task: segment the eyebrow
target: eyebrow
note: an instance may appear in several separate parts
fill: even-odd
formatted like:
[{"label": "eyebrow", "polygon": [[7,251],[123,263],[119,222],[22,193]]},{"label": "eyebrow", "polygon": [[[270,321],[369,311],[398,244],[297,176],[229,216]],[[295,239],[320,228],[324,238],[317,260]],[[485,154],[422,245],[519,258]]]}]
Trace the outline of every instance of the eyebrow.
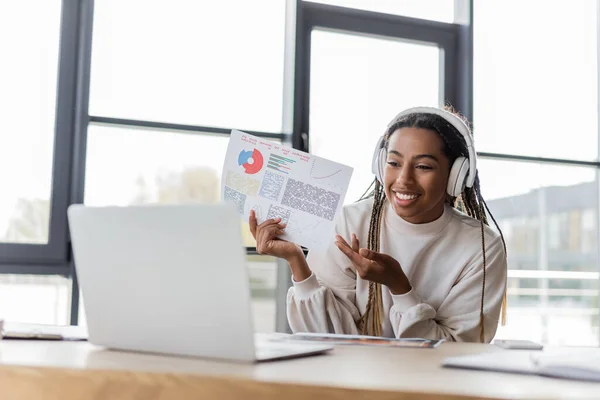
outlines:
[{"label": "eyebrow", "polygon": [[[413,160],[416,160],[425,158],[433,160],[439,163],[439,162],[438,158],[431,154],[420,154],[413,156]],[[404,158],[404,156],[402,154],[395,150],[389,150],[388,153],[394,154],[400,157]]]}]

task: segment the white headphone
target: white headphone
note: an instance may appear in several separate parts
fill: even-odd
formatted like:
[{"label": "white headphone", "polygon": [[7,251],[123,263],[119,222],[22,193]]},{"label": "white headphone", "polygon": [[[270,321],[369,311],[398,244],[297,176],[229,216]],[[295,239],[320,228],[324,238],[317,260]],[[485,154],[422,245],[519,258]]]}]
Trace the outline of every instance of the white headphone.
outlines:
[{"label": "white headphone", "polygon": [[[476,155],[470,130],[466,124],[459,118],[455,115],[442,109],[431,107],[414,107],[400,112],[388,125],[388,129],[402,118],[410,114],[420,113],[437,115],[441,117],[460,132],[464,138],[466,142],[469,155],[468,159],[464,157],[458,157],[454,162],[450,169],[447,192],[451,196],[456,197],[460,195],[466,186],[471,188],[475,182],[476,172]],[[372,170],[379,182],[383,184],[383,175],[384,165],[387,155],[387,150],[385,146],[385,132],[378,141],[373,155],[372,166]]]}]

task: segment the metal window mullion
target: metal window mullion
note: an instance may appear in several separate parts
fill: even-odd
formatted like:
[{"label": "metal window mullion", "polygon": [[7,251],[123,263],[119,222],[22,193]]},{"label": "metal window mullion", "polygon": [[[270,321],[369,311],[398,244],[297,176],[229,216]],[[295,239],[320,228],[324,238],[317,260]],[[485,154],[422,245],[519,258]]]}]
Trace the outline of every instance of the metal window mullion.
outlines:
[{"label": "metal window mullion", "polygon": [[69,276],[70,270],[68,263],[56,264],[57,265],[49,264],[34,264],[12,263],[2,263],[0,266],[0,274],[23,275],[50,275]]},{"label": "metal window mullion", "polygon": [[395,15],[327,5],[317,3],[301,2],[305,21],[311,28],[320,27],[357,33],[394,37],[400,37],[410,39],[417,42],[436,43],[448,41],[456,31],[456,25],[454,24]]},{"label": "metal window mullion", "polygon": [[489,159],[502,160],[518,162],[531,162],[541,164],[557,164],[574,166],[585,167],[600,168],[600,162],[594,161],[575,160],[555,158],[539,157],[510,154],[497,153],[481,152],[477,152],[478,158]]},{"label": "metal window mullion", "polygon": [[[175,132],[195,134],[209,134],[229,136],[231,132],[232,128],[224,128],[208,126],[192,125],[170,123],[141,120],[96,116],[89,116],[89,121],[91,125],[109,126],[113,126],[129,128],[142,128],[152,130],[170,131]],[[247,130],[244,129],[243,131],[252,135],[269,139],[284,140],[288,139],[286,134]]]},{"label": "metal window mullion", "polygon": [[464,115],[473,123],[473,112],[474,98],[473,85],[474,69],[473,44],[474,40],[473,29],[474,24],[473,15],[473,10],[474,4],[473,0],[455,0],[455,21],[458,27],[457,40],[457,69],[456,73],[457,91],[453,106]]},{"label": "metal window mullion", "polygon": [[[595,178],[597,187],[596,194],[596,233],[597,237],[596,244],[597,248],[596,265],[597,269],[600,271],[600,241],[598,240],[600,224],[600,170],[597,169]],[[597,67],[600,63],[600,0],[596,0],[596,20],[597,60]],[[597,160],[600,160],[600,102],[597,102],[597,149]],[[600,98],[600,69],[597,68],[597,98]],[[600,345],[600,307],[598,307],[598,340],[597,345]],[[597,302],[600,302],[600,285],[599,283],[597,293]]]},{"label": "metal window mullion", "polygon": [[[77,61],[75,74],[76,78],[76,101],[72,136],[73,140],[70,157],[70,171],[69,204],[83,203],[84,197],[87,135],[88,123],[89,119],[88,112],[92,43],[94,0],[79,0],[77,34]],[[70,275],[72,277],[70,325],[78,325],[79,303],[79,288],[70,243],[70,238],[67,231],[66,237],[70,259]]]}]

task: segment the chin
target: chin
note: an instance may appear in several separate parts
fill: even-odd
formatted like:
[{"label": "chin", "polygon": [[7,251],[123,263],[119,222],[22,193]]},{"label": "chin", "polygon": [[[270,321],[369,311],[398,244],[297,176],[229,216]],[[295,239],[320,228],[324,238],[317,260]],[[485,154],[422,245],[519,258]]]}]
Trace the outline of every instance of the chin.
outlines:
[{"label": "chin", "polygon": [[421,214],[420,212],[410,212],[402,211],[398,212],[397,210],[396,214],[407,221],[413,223],[417,223],[419,222],[414,222],[415,219],[419,219]]},{"label": "chin", "polygon": [[412,207],[403,207],[399,206],[396,204],[392,204],[392,206],[396,214],[401,217],[405,219],[408,218],[413,218],[419,216],[422,212],[422,210]]}]

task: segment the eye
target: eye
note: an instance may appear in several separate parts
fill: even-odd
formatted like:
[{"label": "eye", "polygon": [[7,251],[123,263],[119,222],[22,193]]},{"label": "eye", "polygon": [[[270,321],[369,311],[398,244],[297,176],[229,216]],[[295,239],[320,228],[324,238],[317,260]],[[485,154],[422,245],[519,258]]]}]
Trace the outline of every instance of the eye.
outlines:
[{"label": "eye", "polygon": [[394,161],[388,161],[387,164],[393,167],[398,167],[400,164],[398,162]]},{"label": "eye", "polygon": [[424,170],[432,170],[433,168],[431,166],[425,165],[418,165],[416,168]]}]

